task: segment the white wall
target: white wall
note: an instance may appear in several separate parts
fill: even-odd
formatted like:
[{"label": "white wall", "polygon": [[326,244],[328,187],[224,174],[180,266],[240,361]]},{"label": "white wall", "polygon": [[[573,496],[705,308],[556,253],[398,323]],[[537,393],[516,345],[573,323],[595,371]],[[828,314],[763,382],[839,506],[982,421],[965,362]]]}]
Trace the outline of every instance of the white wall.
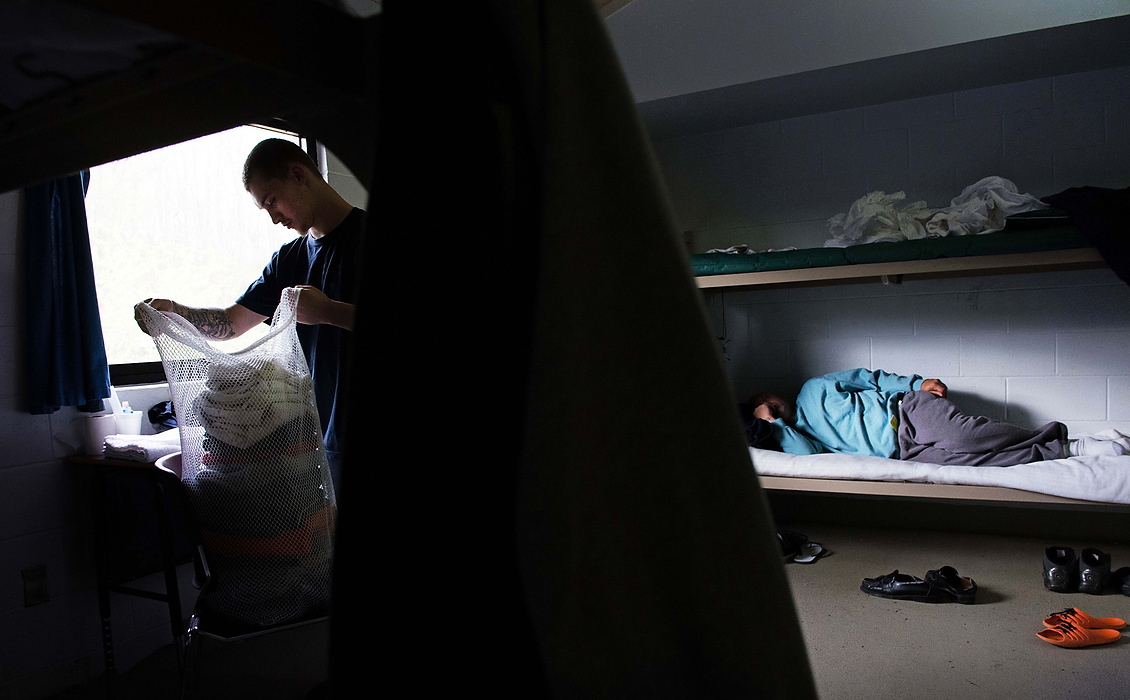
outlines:
[{"label": "white wall", "polygon": [[941,378],[951,389],[951,399],[965,411],[1029,427],[1060,419],[1075,436],[1110,428],[1130,432],[1130,287],[1105,270],[907,281],[886,287],[878,282],[709,293],[708,308],[718,336],[730,340],[724,344],[725,363],[740,402],[761,390],[792,398],[806,379],[833,371],[862,367]]},{"label": "white wall", "polygon": [[[680,228],[693,231],[696,251],[744,243],[759,249],[789,246],[818,247],[829,237],[826,220],[871,190],[907,190],[908,200],[924,199],[932,206],[944,205],[966,185],[988,175],[1008,176],[1023,190],[1042,196],[1080,185],[1130,187],[1130,67],[971,90],[662,141],[655,144]],[[808,377],[859,366],[940,377],[951,386],[958,404],[968,410],[1026,426],[1062,419],[1076,435],[1111,427],[1130,432],[1130,288],[1107,270],[909,281],[886,287],[877,282],[707,293],[717,335],[726,337],[727,364],[739,401],[762,389],[792,397]]]}]

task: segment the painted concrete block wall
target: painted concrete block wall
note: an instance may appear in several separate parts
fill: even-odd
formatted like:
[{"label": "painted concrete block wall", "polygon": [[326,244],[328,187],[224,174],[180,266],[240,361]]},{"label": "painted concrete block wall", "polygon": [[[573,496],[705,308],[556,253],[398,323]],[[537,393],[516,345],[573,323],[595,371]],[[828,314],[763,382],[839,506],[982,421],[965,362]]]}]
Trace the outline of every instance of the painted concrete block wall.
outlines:
[{"label": "painted concrete block wall", "polygon": [[792,399],[807,378],[860,366],[942,379],[951,389],[951,399],[965,411],[1031,427],[1053,419],[1065,422],[1074,436],[1114,428],[1130,434],[1130,287],[1105,269],[926,280],[908,279],[895,286],[874,281],[813,287],[773,288],[707,293],[708,308],[738,400],[743,401],[758,391],[769,391]]},{"label": "painted concrete block wall", "polygon": [[[829,237],[826,220],[872,190],[906,191],[908,200],[941,207],[967,185],[989,175],[1008,177],[1024,191],[1043,196],[1081,185],[1130,187],[1130,67],[979,89],[680,138],[655,144],[680,228],[693,232],[694,252],[744,243],[758,249],[822,246]],[[1060,419],[1077,435],[1114,427],[1130,434],[1130,288],[1106,269],[906,281],[888,286],[873,282],[706,293],[707,303],[739,401],[762,389],[793,397],[805,379],[835,370],[863,367],[938,377],[947,383],[962,409],[1027,426]]]},{"label": "painted concrete block wall", "polygon": [[787,247],[820,247],[830,237],[826,220],[847,210],[854,201],[872,191],[906,192],[907,202],[922,200],[932,207],[946,206],[963,188],[988,175],[998,175],[1014,181],[1021,190],[1041,197],[1078,185],[1127,187],[1130,179],[1130,66],[951,93],[838,112],[826,113],[665,140],[654,144],[680,230],[692,231],[695,252],[745,243],[759,250]]}]

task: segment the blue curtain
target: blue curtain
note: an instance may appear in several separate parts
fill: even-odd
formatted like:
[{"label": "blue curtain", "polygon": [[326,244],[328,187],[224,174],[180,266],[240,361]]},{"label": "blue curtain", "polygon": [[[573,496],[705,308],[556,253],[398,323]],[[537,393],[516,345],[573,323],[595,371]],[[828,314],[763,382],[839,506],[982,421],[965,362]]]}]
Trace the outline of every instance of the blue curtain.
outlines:
[{"label": "blue curtain", "polygon": [[25,188],[26,292],[26,373],[30,412],[34,414],[52,413],[62,406],[77,406],[86,410],[102,410],[102,399],[110,396],[109,372],[98,307],[84,200],[90,171]]}]

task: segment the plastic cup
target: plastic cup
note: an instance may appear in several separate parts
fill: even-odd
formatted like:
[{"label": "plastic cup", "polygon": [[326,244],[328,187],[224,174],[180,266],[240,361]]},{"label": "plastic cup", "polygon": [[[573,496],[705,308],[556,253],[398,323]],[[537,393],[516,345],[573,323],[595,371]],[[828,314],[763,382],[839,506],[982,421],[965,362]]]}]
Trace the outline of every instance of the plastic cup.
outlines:
[{"label": "plastic cup", "polygon": [[119,413],[114,415],[117,426],[117,433],[122,434],[135,435],[141,433],[141,428],[142,412],[137,411],[126,413]]}]

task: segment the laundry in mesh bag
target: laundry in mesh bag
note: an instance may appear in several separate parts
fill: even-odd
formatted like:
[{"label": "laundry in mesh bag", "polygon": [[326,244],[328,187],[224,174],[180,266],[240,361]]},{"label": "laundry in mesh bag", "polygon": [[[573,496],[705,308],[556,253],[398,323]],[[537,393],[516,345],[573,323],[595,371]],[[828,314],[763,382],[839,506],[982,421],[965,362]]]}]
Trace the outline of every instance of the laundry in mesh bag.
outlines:
[{"label": "laundry in mesh bag", "polygon": [[158,348],[171,390],[182,445],[182,476],[213,578],[201,596],[205,609],[231,621],[262,626],[289,622],[321,608],[329,601],[333,533],[336,507],[310,373],[298,339],[296,312],[300,289],[285,288],[268,334],[244,349],[229,353],[217,349],[190,323],[178,315],[162,313],[143,303],[135,308]]}]

